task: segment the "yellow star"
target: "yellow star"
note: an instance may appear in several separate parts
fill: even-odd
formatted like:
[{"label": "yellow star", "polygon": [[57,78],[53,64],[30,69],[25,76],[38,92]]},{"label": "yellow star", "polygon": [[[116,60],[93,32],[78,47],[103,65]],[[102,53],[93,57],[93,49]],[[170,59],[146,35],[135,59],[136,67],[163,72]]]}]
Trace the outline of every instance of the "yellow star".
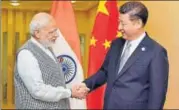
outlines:
[{"label": "yellow star", "polygon": [[122,33],[121,32],[117,32],[117,36],[115,37],[121,37],[122,35]]},{"label": "yellow star", "polygon": [[96,41],[95,37],[92,37],[90,41],[90,45],[95,46],[96,46],[97,39]]},{"label": "yellow star", "polygon": [[106,3],[106,1],[100,1],[99,4],[97,12],[101,12],[107,15],[109,15],[108,10],[107,10],[105,5]]},{"label": "yellow star", "polygon": [[105,43],[103,43],[103,45],[105,48],[106,49],[110,47],[111,43],[112,42],[105,39]]}]

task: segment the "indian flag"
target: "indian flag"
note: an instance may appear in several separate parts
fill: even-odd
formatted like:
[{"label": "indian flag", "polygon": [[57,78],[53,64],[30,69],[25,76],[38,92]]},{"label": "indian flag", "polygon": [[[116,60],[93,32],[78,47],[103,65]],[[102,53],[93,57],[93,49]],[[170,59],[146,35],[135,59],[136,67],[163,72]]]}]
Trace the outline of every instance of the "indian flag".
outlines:
[{"label": "indian flag", "polygon": [[[54,17],[59,28],[58,32],[59,36],[56,41],[55,45],[53,47],[54,52],[59,61],[62,65],[62,69],[65,76],[65,79],[67,87],[70,88],[75,84],[77,83],[81,83],[84,79],[83,72],[81,64],[80,46],[80,42],[79,37],[77,32],[77,28],[74,14],[71,2],[69,1],[53,1],[52,7],[51,10],[51,15]],[[73,98],[70,98],[70,103],[71,109],[86,109],[86,100],[81,100]]]}]

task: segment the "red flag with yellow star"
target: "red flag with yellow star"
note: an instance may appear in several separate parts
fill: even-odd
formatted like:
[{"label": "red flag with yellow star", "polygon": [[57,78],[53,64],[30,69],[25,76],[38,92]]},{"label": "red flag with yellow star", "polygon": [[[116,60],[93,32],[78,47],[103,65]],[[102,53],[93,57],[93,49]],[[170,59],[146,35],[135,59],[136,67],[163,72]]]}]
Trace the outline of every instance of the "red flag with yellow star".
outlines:
[{"label": "red flag with yellow star", "polygon": [[[117,1],[100,1],[99,4],[98,8],[94,25],[91,39],[90,44],[89,63],[88,73],[88,77],[94,74],[98,71],[102,64],[104,60],[105,56],[107,52],[110,47],[112,40],[117,37],[118,18],[118,14]],[[103,86],[89,94],[87,100],[88,109],[102,109],[103,105],[103,103],[104,97],[103,99],[104,93],[104,86]]]}]

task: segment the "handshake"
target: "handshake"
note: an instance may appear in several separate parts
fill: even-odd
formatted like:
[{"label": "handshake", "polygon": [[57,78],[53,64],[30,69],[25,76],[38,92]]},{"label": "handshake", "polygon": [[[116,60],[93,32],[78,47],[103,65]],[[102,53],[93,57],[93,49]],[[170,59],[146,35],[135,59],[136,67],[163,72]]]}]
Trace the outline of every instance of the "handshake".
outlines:
[{"label": "handshake", "polygon": [[82,84],[77,84],[72,86],[71,90],[72,94],[71,97],[74,98],[81,99],[85,99],[87,95],[90,90],[89,87],[88,89],[84,83],[80,83]]}]

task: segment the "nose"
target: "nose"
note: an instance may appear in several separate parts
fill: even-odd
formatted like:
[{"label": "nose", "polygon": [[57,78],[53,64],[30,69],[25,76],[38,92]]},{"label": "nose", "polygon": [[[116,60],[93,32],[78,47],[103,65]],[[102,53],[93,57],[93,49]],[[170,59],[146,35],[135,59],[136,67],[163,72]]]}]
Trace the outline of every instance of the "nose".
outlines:
[{"label": "nose", "polygon": [[53,42],[55,42],[57,38],[56,36],[52,36],[54,37],[50,40]]},{"label": "nose", "polygon": [[54,40],[55,42],[56,38],[57,40],[58,34],[56,30],[53,34],[52,40]]},{"label": "nose", "polygon": [[53,34],[54,37],[58,37],[59,33],[58,35],[58,30],[56,29]]},{"label": "nose", "polygon": [[54,34],[53,39],[56,40],[58,36],[57,34]]},{"label": "nose", "polygon": [[118,27],[118,31],[122,31],[123,29],[123,27],[121,23],[119,23]]}]

